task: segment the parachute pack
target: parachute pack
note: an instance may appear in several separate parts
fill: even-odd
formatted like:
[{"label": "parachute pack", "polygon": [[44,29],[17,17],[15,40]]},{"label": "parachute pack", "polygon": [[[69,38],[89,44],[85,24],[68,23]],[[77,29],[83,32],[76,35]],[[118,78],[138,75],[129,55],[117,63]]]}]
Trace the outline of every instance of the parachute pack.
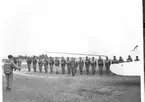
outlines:
[{"label": "parachute pack", "polygon": [[13,69],[12,70],[12,65],[10,61],[6,61],[8,62],[5,62],[3,66],[4,70],[4,74],[8,75],[12,73]]}]

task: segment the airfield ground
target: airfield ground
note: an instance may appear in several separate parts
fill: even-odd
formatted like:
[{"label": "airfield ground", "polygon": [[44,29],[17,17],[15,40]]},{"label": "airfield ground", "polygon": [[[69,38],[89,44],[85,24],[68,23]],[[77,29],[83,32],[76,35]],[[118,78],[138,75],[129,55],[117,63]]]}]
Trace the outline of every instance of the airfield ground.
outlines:
[{"label": "airfield ground", "polygon": [[96,75],[79,75],[79,73],[78,73],[73,77],[70,75],[65,74],[65,75],[60,74],[56,75],[55,73],[51,75],[49,74],[42,73],[36,72],[37,73],[32,72],[28,73],[26,69],[23,65],[23,69],[20,71],[15,71],[14,74],[12,91],[10,92],[5,92],[5,86],[4,88],[5,83],[4,76],[3,79],[3,102],[141,102],[140,83],[140,77],[130,77],[122,76],[108,75],[110,76],[105,75],[101,76],[97,73]]}]

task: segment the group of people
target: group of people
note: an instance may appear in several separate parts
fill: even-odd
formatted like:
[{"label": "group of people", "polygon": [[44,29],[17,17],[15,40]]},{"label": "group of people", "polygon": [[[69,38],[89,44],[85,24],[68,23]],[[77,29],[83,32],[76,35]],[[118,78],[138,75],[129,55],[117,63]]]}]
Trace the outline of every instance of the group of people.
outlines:
[{"label": "group of people", "polygon": [[[85,59],[81,57],[80,56],[78,61],[76,58],[71,58],[67,57],[66,61],[64,57],[61,58],[61,59],[57,57],[53,58],[54,57],[48,57],[44,58],[40,57],[39,58],[34,56],[32,57],[28,57],[26,60],[29,73],[31,70],[31,63],[33,66],[34,72],[36,72],[37,63],[39,67],[39,71],[42,72],[42,66],[44,66],[45,73],[49,72],[48,71],[48,68],[50,68],[50,73],[53,73],[53,69],[55,66],[56,70],[56,74],[60,73],[59,72],[59,69],[61,66],[62,74],[65,74],[65,66],[67,66],[68,74],[71,74],[71,72],[73,77],[76,74],[77,70],[78,67],[81,75],[82,73],[83,75],[84,65],[85,67],[87,76],[90,72],[89,71],[91,67],[93,75],[96,73],[96,66],[97,68],[98,66],[100,75],[104,74],[103,73],[103,69],[105,65],[106,71],[106,73],[109,74],[109,69],[111,64],[114,64],[126,62],[132,62],[133,60],[130,55],[129,55],[126,61],[124,61],[122,57],[121,58],[120,56],[118,61],[115,55],[113,58],[113,60],[110,60],[107,56],[105,60],[100,57],[102,56],[99,56],[99,59],[95,59],[94,57],[90,58],[86,57]],[[7,58],[4,62],[3,68],[6,79],[6,91],[11,91],[13,76],[13,70],[19,69],[18,70],[20,71],[22,67],[21,66],[22,60],[21,58],[17,58],[17,59],[11,55],[8,55],[8,60]],[[134,61],[139,61],[139,59],[137,55]]]},{"label": "group of people", "polygon": [[[78,58],[80,59],[67,57],[66,60],[64,57],[58,58],[60,57],[48,57],[42,58],[40,57],[38,58],[34,56],[32,57],[28,57],[26,61],[27,63],[29,73],[31,70],[31,64],[33,67],[34,72],[36,72],[37,66],[38,63],[39,71],[39,72],[43,72],[42,71],[43,66],[44,68],[45,73],[48,73],[48,69],[50,69],[50,74],[52,74],[55,68],[56,70],[56,74],[60,73],[59,72],[59,67],[61,70],[62,74],[64,74],[66,73],[66,69],[67,67],[67,72],[68,74],[72,74],[73,77],[75,75],[77,71],[79,71],[80,74],[83,74],[84,68],[85,67],[86,72],[87,76],[90,72],[90,68],[94,76],[96,72],[96,68],[100,69],[99,70],[100,75],[104,74],[103,73],[103,68],[105,68],[107,76],[109,73],[109,69],[111,64],[114,64],[126,62],[132,62],[133,60],[131,56],[129,55],[126,61],[124,61],[122,57],[119,57],[119,60],[117,60],[116,56],[113,56],[113,58],[111,61],[107,56],[106,59],[101,58],[101,56],[99,56],[99,59],[97,59],[94,57],[90,58],[88,57],[84,58],[80,57]],[[139,61],[139,59],[137,55],[135,61]],[[79,70],[77,70],[78,68]]]}]

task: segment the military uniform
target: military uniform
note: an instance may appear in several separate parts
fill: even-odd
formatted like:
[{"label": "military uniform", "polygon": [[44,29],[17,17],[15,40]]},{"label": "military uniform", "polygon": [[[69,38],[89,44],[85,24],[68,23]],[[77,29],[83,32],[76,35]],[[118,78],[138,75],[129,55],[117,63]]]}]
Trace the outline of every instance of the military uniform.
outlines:
[{"label": "military uniform", "polygon": [[108,56],[105,61],[106,73],[108,76],[109,72],[111,63],[109,59],[108,60]]},{"label": "military uniform", "polygon": [[101,76],[103,73],[103,65],[104,67],[103,59],[101,57],[98,59],[98,62],[99,72]]},{"label": "military uniform", "polygon": [[52,75],[53,71],[53,68],[54,62],[52,58],[49,59],[50,72]]},{"label": "military uniform", "polygon": [[75,60],[72,58],[70,62],[71,66],[72,77],[73,76],[75,75]]},{"label": "military uniform", "polygon": [[43,62],[42,58],[41,60],[40,58],[38,62],[39,67],[39,71],[42,72]]},{"label": "military uniform", "polygon": [[86,72],[87,76],[89,73],[90,61],[87,57],[86,59],[85,62]]},{"label": "military uniform", "polygon": [[76,75],[78,64],[78,63],[79,62],[75,61],[75,73]]},{"label": "military uniform", "polygon": [[63,59],[62,57],[61,62],[62,74],[66,73],[65,72],[65,68],[66,62],[64,58]]},{"label": "military uniform", "polygon": [[136,58],[134,61],[140,61],[137,55]]},{"label": "military uniform", "polygon": [[112,64],[117,64],[118,63],[118,59],[117,61],[116,57],[115,55],[112,61]]},{"label": "military uniform", "polygon": [[124,61],[122,57],[119,57],[118,63],[123,63]]},{"label": "military uniform", "polygon": [[79,62],[78,60],[79,71],[80,69],[80,74],[83,74],[83,70],[84,64],[83,60],[80,58]]},{"label": "military uniform", "polygon": [[56,58],[54,62],[56,69],[56,74],[58,74],[59,67],[60,63],[58,59]]},{"label": "military uniform", "polygon": [[71,71],[71,67],[69,58],[67,58],[67,63],[66,61],[68,73],[69,75]]},{"label": "military uniform", "polygon": [[45,58],[44,61],[44,70],[46,74],[48,71],[48,59]]},{"label": "military uniform", "polygon": [[29,73],[31,70],[31,62],[32,62],[30,58],[29,58],[26,60],[27,64]]},{"label": "military uniform", "polygon": [[36,72],[37,64],[37,59],[35,58],[33,58],[33,68],[34,72]]},{"label": "military uniform", "polygon": [[92,60],[90,62],[92,70],[93,75],[94,75],[96,71],[95,70],[96,66],[96,62],[94,58],[92,58]]},{"label": "military uniform", "polygon": [[127,59],[127,62],[132,62],[133,61],[130,55],[129,55]]},{"label": "military uniform", "polygon": [[[8,59],[4,65],[2,66],[4,70],[7,68],[5,67],[9,67],[9,70],[11,70],[11,73],[9,74],[5,74],[6,84],[6,91],[11,91],[13,78],[13,69],[20,69],[20,67],[19,67],[14,63],[12,59]],[[11,55],[11,57],[12,57],[12,56]],[[4,72],[5,72],[6,71],[4,71]]]}]

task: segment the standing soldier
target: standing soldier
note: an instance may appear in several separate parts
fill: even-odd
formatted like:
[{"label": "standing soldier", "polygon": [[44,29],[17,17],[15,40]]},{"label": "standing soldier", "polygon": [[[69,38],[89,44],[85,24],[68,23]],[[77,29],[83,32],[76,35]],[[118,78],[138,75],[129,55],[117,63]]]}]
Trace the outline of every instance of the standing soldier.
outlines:
[{"label": "standing soldier", "polygon": [[117,64],[118,63],[118,59],[117,61],[116,56],[113,56],[112,64]]},{"label": "standing soldier", "polygon": [[31,70],[31,58],[29,56],[26,61],[27,63],[28,68],[28,72],[32,71]]},{"label": "standing soldier", "polygon": [[34,72],[36,72],[37,62],[37,60],[35,56],[33,58],[33,68]]},{"label": "standing soldier", "polygon": [[132,62],[132,59],[130,55],[128,55],[127,62]]},{"label": "standing soldier", "polygon": [[118,62],[119,63],[123,63],[124,61],[122,57],[120,55]]},{"label": "standing soldier", "polygon": [[135,61],[140,61],[138,56],[137,55]]},{"label": "standing soldier", "polygon": [[107,56],[105,62],[106,72],[107,76],[109,73],[111,63],[109,59],[108,58]]},{"label": "standing soldier", "polygon": [[74,59],[75,61],[75,73],[76,75],[78,65],[78,61],[77,63],[76,59]]},{"label": "standing soldier", "polygon": [[8,60],[6,60],[6,61],[2,67],[3,67],[4,72],[6,80],[6,90],[4,91],[11,91],[12,86],[13,74],[13,69],[19,69],[21,68],[17,66],[13,61],[13,56],[12,55],[8,55]]},{"label": "standing soldier", "polygon": [[62,74],[66,73],[65,72],[65,68],[66,62],[64,58],[65,57],[62,57],[61,62]]},{"label": "standing soldier", "polygon": [[50,57],[49,61],[50,71],[51,75],[53,72],[53,68],[54,62],[52,57]]},{"label": "standing soldier", "polygon": [[44,68],[46,74],[48,71],[48,59],[46,58],[44,58]]},{"label": "standing soldier", "polygon": [[43,62],[42,58],[39,58],[38,64],[39,66],[39,70],[41,74],[42,71]]},{"label": "standing soldier", "polygon": [[56,57],[54,62],[56,69],[56,74],[60,73],[58,72],[59,68],[59,63],[60,65],[58,57]]},{"label": "standing soldier", "polygon": [[86,72],[88,76],[89,73],[90,61],[88,58],[89,57],[86,57],[85,62]]},{"label": "standing soldier", "polygon": [[101,56],[99,56],[98,62],[99,72],[101,76],[103,72],[103,65],[104,67],[103,58],[102,60]]},{"label": "standing soldier", "polygon": [[81,75],[83,72],[84,62],[83,61],[81,57],[80,57],[78,62],[80,73]]},{"label": "standing soldier", "polygon": [[90,62],[92,70],[93,75],[94,75],[96,71],[95,70],[96,66],[96,62],[94,57],[93,56]]},{"label": "standing soldier", "polygon": [[68,74],[70,74],[71,68],[70,64],[70,60],[68,56],[67,58],[67,63],[66,61],[68,72]]},{"label": "standing soldier", "polygon": [[71,58],[70,65],[71,63],[71,68],[72,76],[76,75],[75,74],[75,62],[74,58]]},{"label": "standing soldier", "polygon": [[[22,59],[19,58],[18,61],[18,67],[20,67],[21,69]],[[21,70],[20,68],[19,71]]]}]

